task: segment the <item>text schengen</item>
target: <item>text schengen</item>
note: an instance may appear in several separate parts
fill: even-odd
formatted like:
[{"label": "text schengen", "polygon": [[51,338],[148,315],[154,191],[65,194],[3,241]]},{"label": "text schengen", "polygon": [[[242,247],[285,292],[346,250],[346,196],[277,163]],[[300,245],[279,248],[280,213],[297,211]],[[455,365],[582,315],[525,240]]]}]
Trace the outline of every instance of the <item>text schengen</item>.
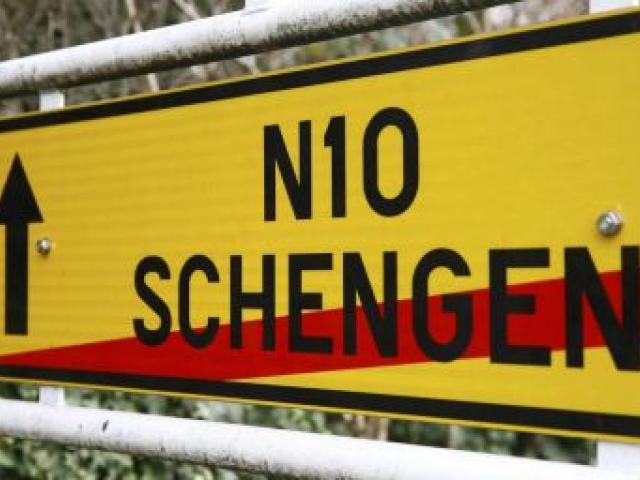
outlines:
[{"label": "text schengen", "polygon": [[[379,356],[390,358],[401,356],[400,325],[408,325],[412,339],[427,360],[448,363],[464,357],[476,333],[478,312],[472,293],[450,293],[442,295],[441,312],[451,324],[451,334],[445,339],[433,332],[433,313],[427,305],[432,274],[443,271],[455,278],[474,276],[474,266],[460,253],[444,245],[424,251],[409,271],[397,268],[403,253],[401,244],[397,249],[378,252],[383,274],[371,278],[365,257],[358,251],[290,253],[286,259],[286,271],[276,271],[276,257],[272,254],[261,254],[261,264],[262,288],[249,290],[244,287],[242,252],[221,259],[194,252],[175,272],[161,255],[148,255],[138,262],[132,279],[138,296],[150,313],[131,322],[137,340],[150,347],[163,346],[174,330],[194,349],[204,349],[219,341],[229,342],[228,348],[243,350],[243,314],[247,311],[259,312],[261,320],[261,349],[272,352],[284,344],[289,351],[321,355],[359,355],[360,335],[371,339]],[[606,289],[588,246],[567,246],[561,254],[564,274],[563,285],[553,302],[561,306],[559,320],[534,315],[550,298],[509,290],[507,280],[510,274],[528,269],[542,269],[551,267],[551,251],[543,245],[533,245],[529,248],[489,248],[485,256],[488,266],[487,347],[492,363],[545,366],[552,364],[552,349],[562,347],[567,367],[580,368],[584,366],[586,322],[593,322],[617,370],[640,370],[639,284],[640,248],[636,245],[621,246],[618,252],[620,261],[619,288]],[[337,219],[348,216],[347,179],[347,117],[334,115],[324,126],[305,119],[297,125],[298,143],[288,143],[281,124],[266,125],[263,130],[263,209],[256,217],[263,222],[279,222],[276,189],[283,188],[290,211],[286,213],[301,222],[314,221],[312,165],[314,161],[312,140],[314,129],[322,127],[331,171],[330,217]],[[390,106],[373,115],[359,137],[348,141],[361,142],[361,177],[362,194],[373,213],[383,217],[398,217],[410,210],[419,192],[421,178],[428,175],[419,129],[412,115],[404,109]],[[341,285],[336,286],[341,298],[341,326],[332,337],[313,334],[305,326],[306,313],[323,310],[323,292],[304,287],[303,276],[334,270],[334,264],[341,264]],[[201,327],[191,315],[192,279],[196,275],[217,286],[229,301],[229,335],[217,339],[222,319],[213,311]],[[379,141],[384,130],[399,136],[401,145],[393,159],[402,173],[401,187],[392,196],[382,192]],[[561,326],[564,345],[543,344],[538,340],[512,342],[510,333],[515,321],[527,320],[534,322],[552,321]],[[287,275],[287,300],[286,333],[276,327],[276,275]],[[150,285],[159,282],[173,282],[178,306],[173,312],[171,299],[165,298]],[[399,311],[399,274],[411,285],[410,308]],[[222,279],[218,267],[224,262],[230,277]],[[357,315],[363,315],[365,328],[358,328]],[[286,342],[276,341],[276,335],[287,334]],[[620,298],[612,298],[610,290],[619,291]],[[410,321],[401,321],[400,315],[411,315]]]}]

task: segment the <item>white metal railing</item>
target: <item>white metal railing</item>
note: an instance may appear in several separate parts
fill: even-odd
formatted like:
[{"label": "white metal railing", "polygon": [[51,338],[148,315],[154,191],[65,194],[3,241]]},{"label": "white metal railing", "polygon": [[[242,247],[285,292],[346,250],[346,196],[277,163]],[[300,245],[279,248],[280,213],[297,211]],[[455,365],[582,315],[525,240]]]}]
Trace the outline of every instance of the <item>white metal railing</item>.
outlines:
[{"label": "white metal railing", "polygon": [[[500,480],[580,479],[619,480],[640,479],[640,447],[604,442],[598,444],[598,467],[592,467],[502,456],[245,426],[66,406],[63,388],[40,387],[40,403],[0,399],[0,434],[24,438],[51,441],[74,446],[104,449],[218,466],[308,478],[383,479],[420,479],[449,480],[465,478]],[[64,95],[56,88],[150,72],[159,69],[235,57],[256,52],[421,20],[511,2],[515,0],[304,0],[247,0],[245,10],[174,26],[0,63],[0,96],[40,90],[41,111],[64,107]],[[639,4],[640,0],[590,0],[591,12]]]},{"label": "white metal railing", "polygon": [[516,0],[253,0],[248,2],[244,10],[64,49],[17,59],[0,63],[0,96],[69,86],[141,74],[159,70],[225,59],[367,31],[429,19],[496,5],[511,3]]},{"label": "white metal railing", "polygon": [[451,480],[458,479],[491,480],[630,480],[639,478],[627,472],[554,462],[385,442],[194,420],[65,406],[60,408],[19,401],[0,400],[0,431],[6,435],[58,442],[63,444],[160,457],[208,465],[308,478],[327,479],[335,478],[357,480]]}]

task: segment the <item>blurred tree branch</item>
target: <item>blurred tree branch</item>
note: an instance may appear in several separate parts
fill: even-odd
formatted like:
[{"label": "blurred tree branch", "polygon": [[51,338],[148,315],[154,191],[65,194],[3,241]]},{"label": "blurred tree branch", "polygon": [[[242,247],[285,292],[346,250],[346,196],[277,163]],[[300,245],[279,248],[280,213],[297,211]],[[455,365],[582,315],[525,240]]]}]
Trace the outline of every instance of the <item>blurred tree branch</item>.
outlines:
[{"label": "blurred tree branch", "polygon": [[[138,15],[138,11],[136,5],[135,0],[124,0],[128,16],[127,21],[129,28],[136,32],[142,32],[143,30],[141,22]],[[149,86],[149,91],[156,92],[160,90],[158,79],[155,73],[146,74],[146,78]]]}]

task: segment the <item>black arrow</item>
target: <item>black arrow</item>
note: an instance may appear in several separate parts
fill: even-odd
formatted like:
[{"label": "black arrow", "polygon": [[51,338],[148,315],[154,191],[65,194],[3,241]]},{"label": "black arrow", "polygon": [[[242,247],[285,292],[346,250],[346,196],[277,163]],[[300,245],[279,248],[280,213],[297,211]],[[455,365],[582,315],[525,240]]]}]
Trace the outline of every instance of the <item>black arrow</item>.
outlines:
[{"label": "black arrow", "polygon": [[18,154],[15,154],[4,188],[0,197],[0,224],[6,225],[5,259],[5,333],[15,335],[26,335],[28,330],[27,326],[28,310],[28,223],[43,222],[41,213]]}]

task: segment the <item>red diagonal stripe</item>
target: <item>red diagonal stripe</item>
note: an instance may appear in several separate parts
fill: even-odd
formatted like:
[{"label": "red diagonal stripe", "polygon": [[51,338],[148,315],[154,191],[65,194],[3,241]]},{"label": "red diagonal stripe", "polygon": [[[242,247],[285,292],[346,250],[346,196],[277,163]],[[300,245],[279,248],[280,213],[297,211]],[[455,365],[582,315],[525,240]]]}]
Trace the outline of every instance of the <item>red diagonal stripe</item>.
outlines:
[{"label": "red diagonal stripe", "polygon": [[[398,305],[399,352],[396,358],[384,358],[379,355],[361,311],[358,312],[357,328],[358,346],[356,355],[345,355],[342,351],[342,310],[337,309],[304,314],[304,335],[315,335],[333,338],[334,354],[293,353],[288,351],[288,317],[279,317],[276,323],[276,350],[262,351],[262,322],[258,320],[245,322],[243,329],[244,344],[242,349],[230,349],[230,330],[228,325],[222,325],[215,340],[208,348],[198,349],[190,347],[177,332],[173,332],[166,343],[157,347],[147,347],[134,338],[121,339],[1,356],[1,365],[24,366],[175,377],[188,379],[225,380],[350,369],[388,365],[398,365],[430,361],[417,345],[413,335],[411,300],[402,300]],[[555,350],[563,350],[565,345],[564,280],[548,280],[509,287],[510,294],[535,295],[537,310],[534,315],[514,315],[509,318],[510,344],[546,345]],[[463,358],[481,358],[489,355],[489,291],[485,289],[469,292],[473,297],[474,325],[473,336]],[[442,296],[429,297],[430,330],[437,339],[445,341],[452,335],[455,324],[453,315],[441,313]],[[585,308],[584,347],[602,346],[604,342],[589,308]],[[621,293],[620,272],[601,274],[602,282],[615,308],[619,312]]]}]

